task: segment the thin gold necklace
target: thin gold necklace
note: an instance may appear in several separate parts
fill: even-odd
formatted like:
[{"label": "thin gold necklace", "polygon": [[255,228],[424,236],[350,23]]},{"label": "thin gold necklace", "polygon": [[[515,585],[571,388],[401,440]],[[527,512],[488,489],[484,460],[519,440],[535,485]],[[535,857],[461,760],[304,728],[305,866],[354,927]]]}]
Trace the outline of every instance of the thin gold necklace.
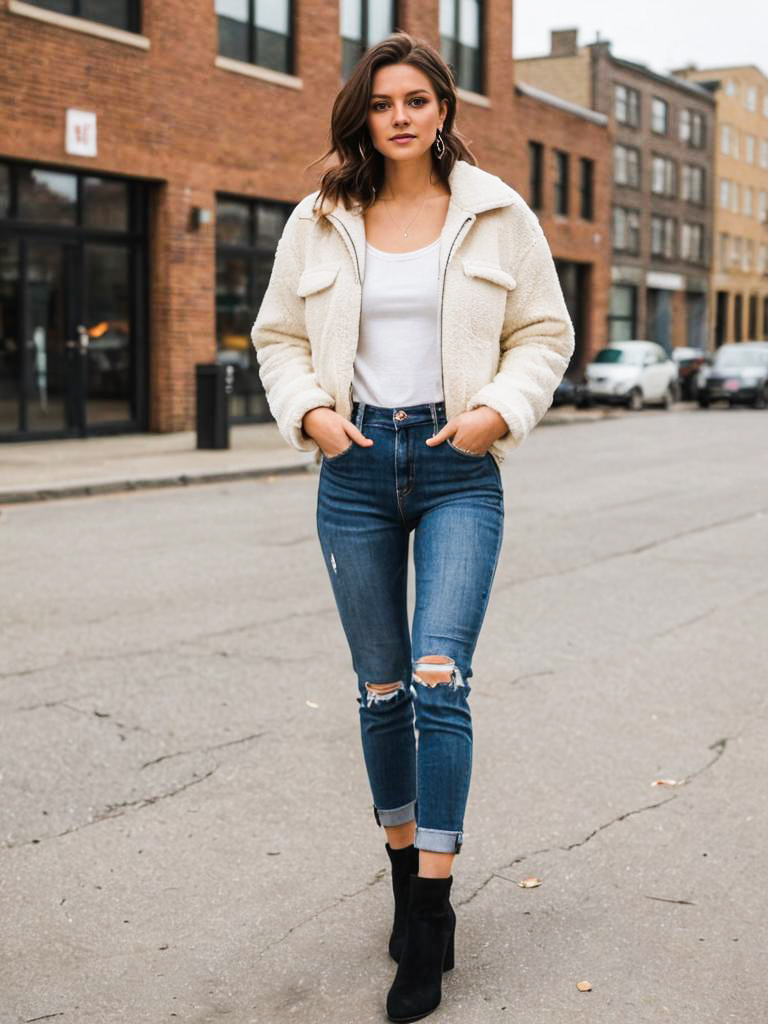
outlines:
[{"label": "thin gold necklace", "polygon": [[407,224],[405,229],[402,229],[400,225],[397,224],[388,208],[386,207],[388,215],[397,229],[399,230],[403,230],[403,237],[408,238],[408,230],[412,225],[419,215],[426,201],[428,194],[425,194],[424,198],[417,212],[410,222]]}]

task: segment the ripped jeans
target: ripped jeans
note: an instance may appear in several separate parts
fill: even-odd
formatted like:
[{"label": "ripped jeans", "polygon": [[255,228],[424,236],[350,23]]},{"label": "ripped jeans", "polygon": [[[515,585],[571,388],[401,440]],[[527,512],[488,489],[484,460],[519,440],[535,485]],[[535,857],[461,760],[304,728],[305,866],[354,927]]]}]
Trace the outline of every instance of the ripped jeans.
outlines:
[{"label": "ripped jeans", "polygon": [[[317,526],[321,547],[358,680],[362,745],[378,825],[397,825],[416,820],[416,847],[439,852],[460,852],[472,761],[472,725],[469,704],[471,662],[489,598],[502,540],[504,511],[500,472],[493,456],[462,453],[446,441],[433,448],[424,443],[447,422],[443,402],[400,408],[383,408],[354,402],[351,419],[375,445],[365,448],[354,443],[338,455],[322,458],[317,500]],[[414,533],[415,605],[411,632],[407,606],[407,577],[410,532]],[[443,656],[445,663],[423,662],[428,656]],[[451,676],[449,681],[435,682],[435,675]],[[388,684],[388,691],[368,684]]]}]

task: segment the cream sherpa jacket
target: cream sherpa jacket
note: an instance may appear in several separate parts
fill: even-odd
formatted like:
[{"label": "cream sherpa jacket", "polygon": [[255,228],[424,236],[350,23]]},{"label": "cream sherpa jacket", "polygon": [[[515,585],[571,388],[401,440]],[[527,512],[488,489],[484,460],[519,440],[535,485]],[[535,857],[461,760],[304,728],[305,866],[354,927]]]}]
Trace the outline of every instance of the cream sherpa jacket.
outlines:
[{"label": "cream sherpa jacket", "polygon": [[[519,194],[496,176],[459,159],[449,175],[450,200],[439,246],[440,327],[444,394],[447,418],[484,404],[496,410],[508,424],[508,433],[490,447],[491,454],[500,462],[505,452],[519,445],[548,409],[574,349],[573,329],[546,238],[536,217]],[[295,449],[320,452],[316,443],[302,433],[302,417],[315,406],[329,406],[348,419],[351,413],[353,366],[358,342],[365,257],[365,228],[359,205],[347,211],[341,203],[321,215],[312,214],[318,190],[303,198],[291,213],[278,244],[270,280],[251,333],[269,406],[282,435]]]}]

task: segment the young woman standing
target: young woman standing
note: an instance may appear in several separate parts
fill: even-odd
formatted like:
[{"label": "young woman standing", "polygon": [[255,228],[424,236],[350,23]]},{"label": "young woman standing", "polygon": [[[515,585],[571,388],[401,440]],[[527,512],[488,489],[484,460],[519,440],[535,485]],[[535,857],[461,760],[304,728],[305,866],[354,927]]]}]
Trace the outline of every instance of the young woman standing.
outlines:
[{"label": "young woman standing", "polygon": [[[469,700],[472,657],[484,617],[502,541],[503,493],[498,462],[524,439],[548,408],[573,351],[573,332],[549,249],[536,217],[513,188],[479,167],[455,127],[456,91],[449,68],[430,45],[398,32],[367,52],[335,100],[331,117],[331,167],[291,214],[278,245],[272,275],[252,332],[268,403],[285,439],[299,450],[315,450],[321,465],[317,506],[318,535],[358,681],[362,744],[377,823],[385,828],[396,905],[389,952],[399,964],[386,1004],[391,1021],[417,1021],[440,1003],[442,973],[454,964],[455,915],[449,900],[454,858],[461,848],[472,757],[472,729]],[[409,629],[406,579],[410,534],[414,534],[415,609]]]}]

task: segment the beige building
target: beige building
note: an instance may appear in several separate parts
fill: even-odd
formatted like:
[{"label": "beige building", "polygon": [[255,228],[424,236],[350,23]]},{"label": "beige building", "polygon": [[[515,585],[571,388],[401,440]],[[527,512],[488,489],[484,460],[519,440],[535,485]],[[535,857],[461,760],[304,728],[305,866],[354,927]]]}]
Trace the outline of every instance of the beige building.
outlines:
[{"label": "beige building", "polygon": [[714,69],[686,68],[674,73],[711,90],[716,100],[715,196],[713,270],[710,309],[712,334],[717,346],[725,342],[768,338],[768,77],[757,67],[751,65]]}]

